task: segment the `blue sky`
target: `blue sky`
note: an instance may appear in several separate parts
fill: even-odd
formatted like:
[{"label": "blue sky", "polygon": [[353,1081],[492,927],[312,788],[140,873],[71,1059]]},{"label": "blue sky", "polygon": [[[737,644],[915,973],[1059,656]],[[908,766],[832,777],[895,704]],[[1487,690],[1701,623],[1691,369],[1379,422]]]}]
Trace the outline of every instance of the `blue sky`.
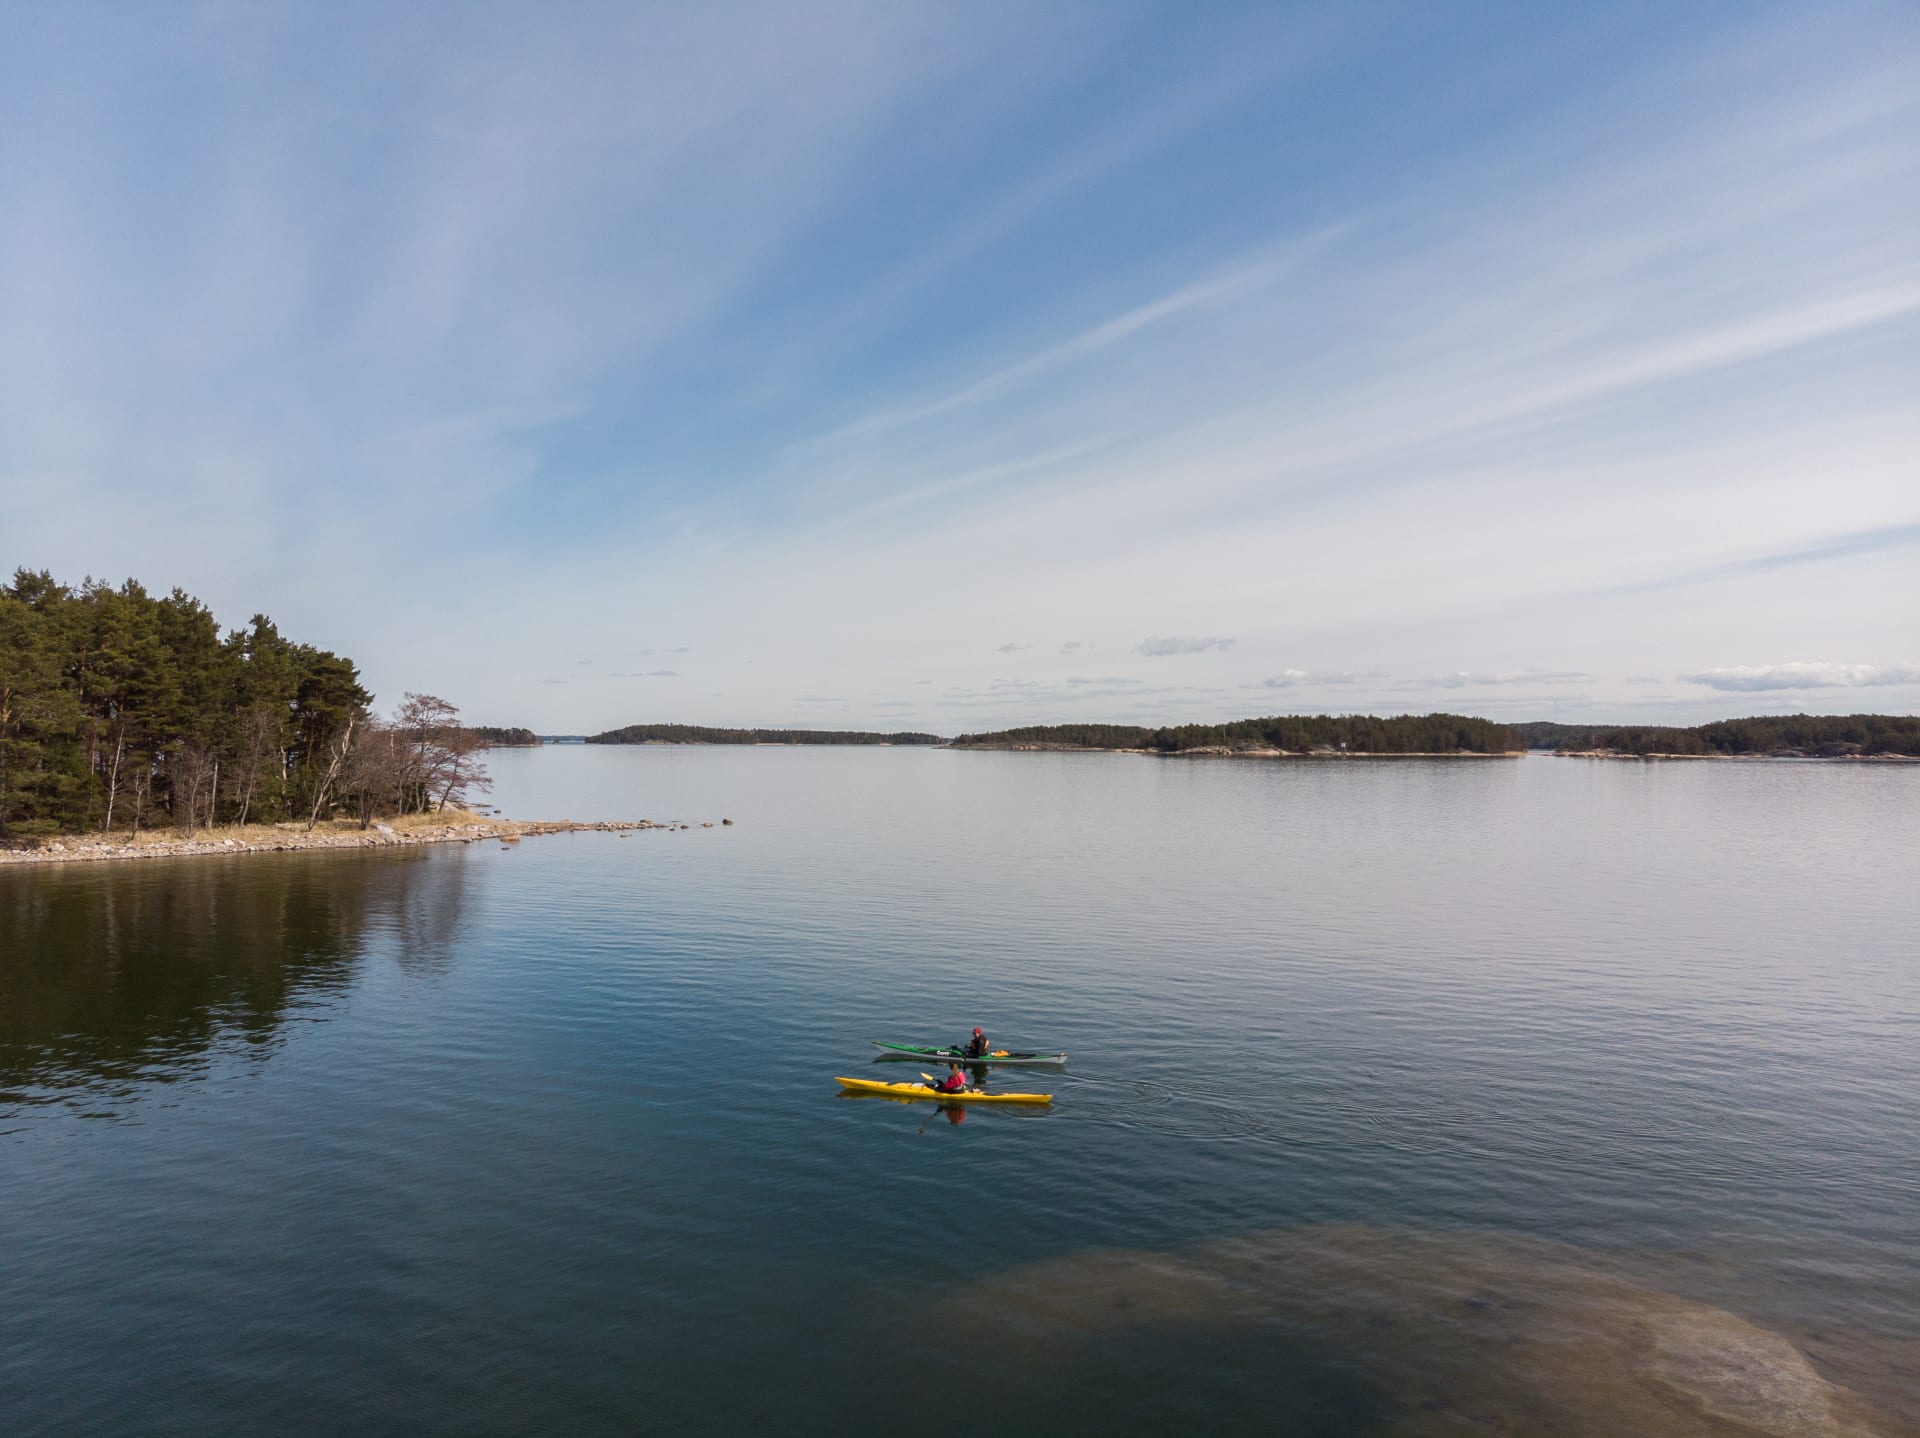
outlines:
[{"label": "blue sky", "polygon": [[1057,720],[1167,721],[1320,710],[1691,720],[1773,710],[1913,712],[1920,699],[1920,11],[1911,6],[882,5],[9,6],[0,21],[0,562],[188,588],[233,625],[264,609],[290,633],[353,655],[384,702],[429,689],[481,720],[572,732],[648,720],[967,730]]}]

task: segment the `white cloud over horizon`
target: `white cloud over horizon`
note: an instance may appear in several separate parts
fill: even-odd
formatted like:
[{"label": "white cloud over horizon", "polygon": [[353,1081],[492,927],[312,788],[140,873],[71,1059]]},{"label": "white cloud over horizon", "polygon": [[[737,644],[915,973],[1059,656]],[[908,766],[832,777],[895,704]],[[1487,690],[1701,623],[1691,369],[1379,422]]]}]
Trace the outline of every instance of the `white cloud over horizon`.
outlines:
[{"label": "white cloud over horizon", "polygon": [[1255,684],[1241,687],[1272,689],[1297,689],[1309,687],[1346,687],[1385,680],[1388,676],[1380,671],[1354,668],[1328,672],[1288,668]]},{"label": "white cloud over horizon", "polygon": [[1525,669],[1521,670],[1488,673],[1484,672],[1458,671],[1424,678],[1401,681],[1401,687],[1451,689],[1522,685],[1550,686],[1592,683],[1592,677],[1584,672]]},{"label": "white cloud over horizon", "polygon": [[1149,637],[1135,646],[1135,652],[1145,657],[1166,657],[1229,650],[1235,641],[1231,638],[1170,637]]},{"label": "white cloud over horizon", "polygon": [[1843,687],[1920,686],[1920,665],[1881,665],[1850,663],[1796,661],[1777,664],[1753,666],[1723,666],[1679,676],[1680,681],[1730,692],[1753,692]]}]

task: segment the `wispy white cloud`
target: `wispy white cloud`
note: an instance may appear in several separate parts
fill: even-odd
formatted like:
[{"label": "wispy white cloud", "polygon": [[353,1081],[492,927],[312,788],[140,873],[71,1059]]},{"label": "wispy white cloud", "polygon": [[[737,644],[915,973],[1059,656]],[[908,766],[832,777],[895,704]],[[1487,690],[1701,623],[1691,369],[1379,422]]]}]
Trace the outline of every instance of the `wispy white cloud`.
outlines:
[{"label": "wispy white cloud", "polygon": [[1256,86],[1273,83],[1278,72],[1303,60],[1327,39],[1295,24],[1283,46],[1269,35],[1226,63],[1189,80],[1163,97],[1138,97],[1127,113],[1069,144],[984,205],[971,206],[955,222],[942,226],[934,241],[880,274],[861,296],[835,315],[828,342],[897,325],[905,302],[959,266],[1042,220],[1073,196],[1133,165],[1221,114]]},{"label": "wispy white cloud", "polygon": [[1147,657],[1165,657],[1200,653],[1217,650],[1223,651],[1232,647],[1235,642],[1233,638],[1201,637],[1149,637],[1136,646],[1136,652]]},{"label": "wispy white cloud", "polygon": [[[1150,327],[1200,307],[1227,303],[1274,279],[1284,266],[1284,258],[1264,255],[1225,268],[1144,303],[939,396],[907,408],[869,416],[840,431],[836,437],[863,436],[911,425],[987,399],[997,393],[1087,358],[1132,337]],[[1312,244],[1324,243],[1325,235],[1315,235]]]},{"label": "wispy white cloud", "polygon": [[1660,571],[1639,573],[1595,587],[1588,591],[1597,595],[1634,594],[1726,582],[1788,568],[1820,564],[1892,550],[1920,548],[1920,523],[1896,523],[1865,530],[1806,537],[1791,545],[1667,567]]},{"label": "wispy white cloud", "polygon": [[[2,560],[184,583],[232,622],[255,610],[359,660],[382,693],[423,688],[556,730],[618,721],[623,685],[530,682],[561,645],[631,663],[630,627],[677,625],[697,600],[705,692],[686,719],[775,723],[788,709],[928,688],[926,722],[976,702],[998,717],[1124,713],[1137,703],[1226,718],[1250,696],[1099,680],[995,685],[1007,657],[980,634],[1154,635],[1103,662],[1232,683],[1245,674],[1294,705],[1453,693],[1477,707],[1658,701],[1651,686],[1600,677],[1697,671],[1701,655],[1909,651],[1920,524],[1911,457],[1920,450],[1920,51],[1910,28],[1868,9],[1838,28],[1795,15],[1691,14],[1669,39],[1584,48],[1576,11],[1538,21],[1557,43],[1521,54],[1492,20],[1462,20],[1458,39],[1511,109],[1475,107],[1383,23],[1275,21],[1261,46],[1234,22],[851,5],[812,14],[578,12],[448,26],[433,10],[315,33],[285,11],[212,11],[186,33],[156,14],[101,31],[77,11],[0,19],[0,547]],[[1866,681],[1799,683],[1766,666],[1690,673],[1701,706],[1735,693],[1853,703]],[[1424,126],[1387,165],[1355,120],[1356,75],[1391,76]],[[1559,50],[1597,55],[1543,104],[1513,80]],[[1427,689],[1316,664],[1357,653]],[[1313,165],[1261,137],[1311,136]],[[1087,667],[1092,640],[1069,640],[1060,669]],[[197,97],[155,125],[154,93]],[[1301,87],[1266,84],[1276,66],[1306,67]]]},{"label": "wispy white cloud", "polygon": [[1920,686],[1920,666],[1797,661],[1770,665],[1718,667],[1679,676],[1681,681],[1730,692],[1751,692],[1841,687]]},{"label": "wispy white cloud", "polygon": [[1451,689],[1519,685],[1555,686],[1592,683],[1592,676],[1578,671],[1556,671],[1540,669],[1525,669],[1510,671],[1488,672],[1456,671],[1424,678],[1403,680],[1398,687]]},{"label": "wispy white cloud", "polygon": [[1377,682],[1387,679],[1386,675],[1379,671],[1363,669],[1350,669],[1335,671],[1311,671],[1290,667],[1245,688],[1276,689],[1292,689],[1310,687],[1345,687]]}]

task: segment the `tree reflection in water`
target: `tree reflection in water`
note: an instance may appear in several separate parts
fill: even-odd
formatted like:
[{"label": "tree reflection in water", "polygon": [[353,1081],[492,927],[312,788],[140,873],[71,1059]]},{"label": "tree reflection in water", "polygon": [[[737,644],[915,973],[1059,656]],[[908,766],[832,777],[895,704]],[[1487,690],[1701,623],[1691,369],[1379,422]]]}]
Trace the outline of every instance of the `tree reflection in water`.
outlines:
[{"label": "tree reflection in water", "polygon": [[466,882],[460,851],[411,849],[395,853],[257,855],[16,869],[0,874],[0,1117],[39,1104],[79,1102],[93,1111],[133,1099],[148,1086],[195,1078],[223,1056],[268,1056],[282,1040],[289,1018],[337,1006],[352,987],[371,946],[384,936],[402,968],[415,976],[442,972],[451,964]]}]

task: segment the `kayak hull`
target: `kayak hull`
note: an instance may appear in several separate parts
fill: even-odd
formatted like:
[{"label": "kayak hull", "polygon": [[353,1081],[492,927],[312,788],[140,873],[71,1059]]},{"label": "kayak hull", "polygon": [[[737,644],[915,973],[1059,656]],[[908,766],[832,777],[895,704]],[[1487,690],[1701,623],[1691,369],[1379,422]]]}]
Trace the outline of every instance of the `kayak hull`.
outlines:
[{"label": "kayak hull", "polygon": [[1002,1050],[993,1050],[981,1058],[967,1058],[959,1048],[921,1046],[873,1041],[888,1056],[914,1059],[919,1061],[948,1063],[957,1061],[968,1064],[1019,1065],[1064,1065],[1067,1059],[1066,1052],[1052,1054]]},{"label": "kayak hull", "polygon": [[837,1076],[836,1082],[851,1093],[884,1095],[891,1098],[928,1100],[946,1103],[961,1102],[980,1104],[1049,1104],[1053,1097],[1049,1094],[1001,1093],[984,1093],[973,1089],[950,1093],[938,1093],[922,1084],[910,1083],[894,1083]]}]

